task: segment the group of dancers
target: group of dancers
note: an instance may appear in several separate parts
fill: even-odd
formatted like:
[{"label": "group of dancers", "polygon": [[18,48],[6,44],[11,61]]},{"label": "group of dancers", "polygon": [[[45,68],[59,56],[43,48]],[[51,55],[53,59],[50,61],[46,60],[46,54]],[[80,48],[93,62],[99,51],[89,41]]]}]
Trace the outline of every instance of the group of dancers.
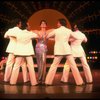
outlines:
[{"label": "group of dancers", "polygon": [[[62,18],[60,19],[59,20],[58,18],[57,27],[56,29],[51,29],[47,30],[47,23],[45,20],[41,20],[40,25],[40,30],[32,30],[29,24],[30,23],[24,23],[22,26],[22,23],[20,19],[15,19],[13,22],[13,28],[7,29],[9,30],[5,33],[4,38],[6,38],[10,39],[9,43],[7,47],[6,51],[8,54],[7,62],[6,64],[4,78],[4,82],[9,82],[11,86],[12,85],[16,85],[19,73],[19,70],[21,66],[22,68],[23,79],[24,83],[25,83],[30,81],[31,85],[37,85],[42,84],[49,85],[53,85],[53,82],[56,72],[58,66],[63,57],[66,57],[66,61],[64,67],[62,75],[61,82],[68,82],[69,73],[70,69],[71,69],[73,76],[75,80],[76,85],[80,85],[79,86],[86,84],[84,83],[93,83],[93,80],[91,71],[89,66],[87,62],[85,53],[81,44],[83,42],[87,42],[87,39],[85,35],[78,29],[77,25],[74,26],[74,31],[71,31],[73,30],[67,28],[66,20]],[[50,67],[48,72],[46,74],[46,55],[48,50],[47,47],[47,42],[50,38],[54,38],[55,42],[54,47],[54,58],[53,62]],[[84,82],[80,73],[75,62],[75,58],[79,58],[81,61],[84,71],[85,76],[86,78],[86,82]],[[34,64],[33,57],[36,53],[36,58],[38,70],[38,76],[37,78],[35,72],[34,68]],[[35,48],[35,52],[32,43],[32,39],[36,39],[37,41]],[[70,45],[69,43],[70,41]],[[27,69],[28,67],[28,71]]]}]

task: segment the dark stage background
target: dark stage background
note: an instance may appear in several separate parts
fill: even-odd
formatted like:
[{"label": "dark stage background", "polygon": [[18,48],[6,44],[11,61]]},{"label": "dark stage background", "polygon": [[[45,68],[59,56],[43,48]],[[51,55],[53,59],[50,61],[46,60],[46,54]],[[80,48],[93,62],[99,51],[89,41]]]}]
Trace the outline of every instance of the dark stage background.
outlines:
[{"label": "dark stage background", "polygon": [[[7,45],[9,41],[9,40],[3,38],[5,32],[9,29],[9,25],[14,18],[19,17],[23,20],[25,20],[25,21],[30,18],[33,14],[41,10],[48,9],[56,10],[57,11],[61,13],[67,18],[70,23],[71,27],[73,24],[77,24],[81,26],[81,31],[85,33],[88,39],[88,41],[86,44],[82,44],[86,52],[87,56],[88,63],[91,65],[91,68],[99,68],[100,70],[100,1],[91,1],[93,0],[87,1],[70,1],[72,0],[67,1],[59,0],[61,1],[55,0],[50,0],[52,1],[44,0],[38,0],[34,1],[34,0],[27,1],[23,0],[19,1],[15,0],[14,1],[8,0],[2,0],[4,1],[0,1],[0,60],[3,56],[7,56],[7,54],[5,52]],[[48,50],[48,55],[53,55],[53,47],[54,42],[50,42],[52,43],[48,45],[49,52]],[[35,47],[36,42],[34,39],[33,44]],[[50,16],[52,16],[51,14]],[[50,48],[51,46],[52,48]]]}]

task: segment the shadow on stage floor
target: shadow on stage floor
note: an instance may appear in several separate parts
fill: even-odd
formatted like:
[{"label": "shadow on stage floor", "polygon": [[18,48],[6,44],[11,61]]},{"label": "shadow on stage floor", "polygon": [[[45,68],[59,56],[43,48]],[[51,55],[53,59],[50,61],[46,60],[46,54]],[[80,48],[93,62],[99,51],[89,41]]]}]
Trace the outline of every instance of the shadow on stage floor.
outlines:
[{"label": "shadow on stage floor", "polygon": [[[93,84],[86,84],[82,86],[76,86],[75,83],[74,79],[71,72],[70,71],[69,82],[72,84],[68,84],[62,83],[60,81],[62,74],[61,72],[57,72],[57,74],[55,76],[54,83],[53,81],[53,86],[47,86],[43,85],[35,86],[31,86],[30,83],[26,84],[23,84],[22,74],[21,71],[18,78],[18,82],[17,85],[13,86],[12,86],[8,83],[9,84],[5,84],[3,83],[4,71],[1,71],[0,74],[0,98],[5,99],[95,99],[100,98],[100,69],[92,69],[93,80],[94,80]],[[85,82],[85,79],[83,71],[80,72]],[[37,77],[37,72],[36,75]]]}]

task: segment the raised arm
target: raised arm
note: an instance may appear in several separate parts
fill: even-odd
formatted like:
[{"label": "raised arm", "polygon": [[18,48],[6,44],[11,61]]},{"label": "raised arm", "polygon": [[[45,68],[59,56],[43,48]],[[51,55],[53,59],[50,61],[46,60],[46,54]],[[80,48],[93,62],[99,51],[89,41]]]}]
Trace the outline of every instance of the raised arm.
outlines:
[{"label": "raised arm", "polygon": [[35,33],[35,30],[34,32],[32,31],[26,31],[24,32],[28,34],[23,34],[27,36],[24,36],[31,39],[34,38],[39,38],[38,34]]},{"label": "raised arm", "polygon": [[47,31],[46,37],[47,39],[54,36],[55,34],[55,29],[51,29]]},{"label": "raised arm", "polygon": [[45,32],[48,34],[54,30],[55,29],[50,29]]},{"label": "raised arm", "polygon": [[41,35],[40,35],[38,30],[32,30],[30,31],[38,35],[38,38],[41,38]]}]

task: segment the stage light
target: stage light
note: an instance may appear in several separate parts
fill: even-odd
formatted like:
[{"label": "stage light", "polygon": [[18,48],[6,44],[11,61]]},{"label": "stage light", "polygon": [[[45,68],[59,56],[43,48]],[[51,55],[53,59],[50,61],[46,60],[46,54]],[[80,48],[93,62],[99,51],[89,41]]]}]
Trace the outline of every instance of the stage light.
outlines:
[{"label": "stage light", "polygon": [[89,59],[89,57],[86,58]]},{"label": "stage light", "polygon": [[95,59],[98,59],[97,55],[96,57],[95,55]]}]

